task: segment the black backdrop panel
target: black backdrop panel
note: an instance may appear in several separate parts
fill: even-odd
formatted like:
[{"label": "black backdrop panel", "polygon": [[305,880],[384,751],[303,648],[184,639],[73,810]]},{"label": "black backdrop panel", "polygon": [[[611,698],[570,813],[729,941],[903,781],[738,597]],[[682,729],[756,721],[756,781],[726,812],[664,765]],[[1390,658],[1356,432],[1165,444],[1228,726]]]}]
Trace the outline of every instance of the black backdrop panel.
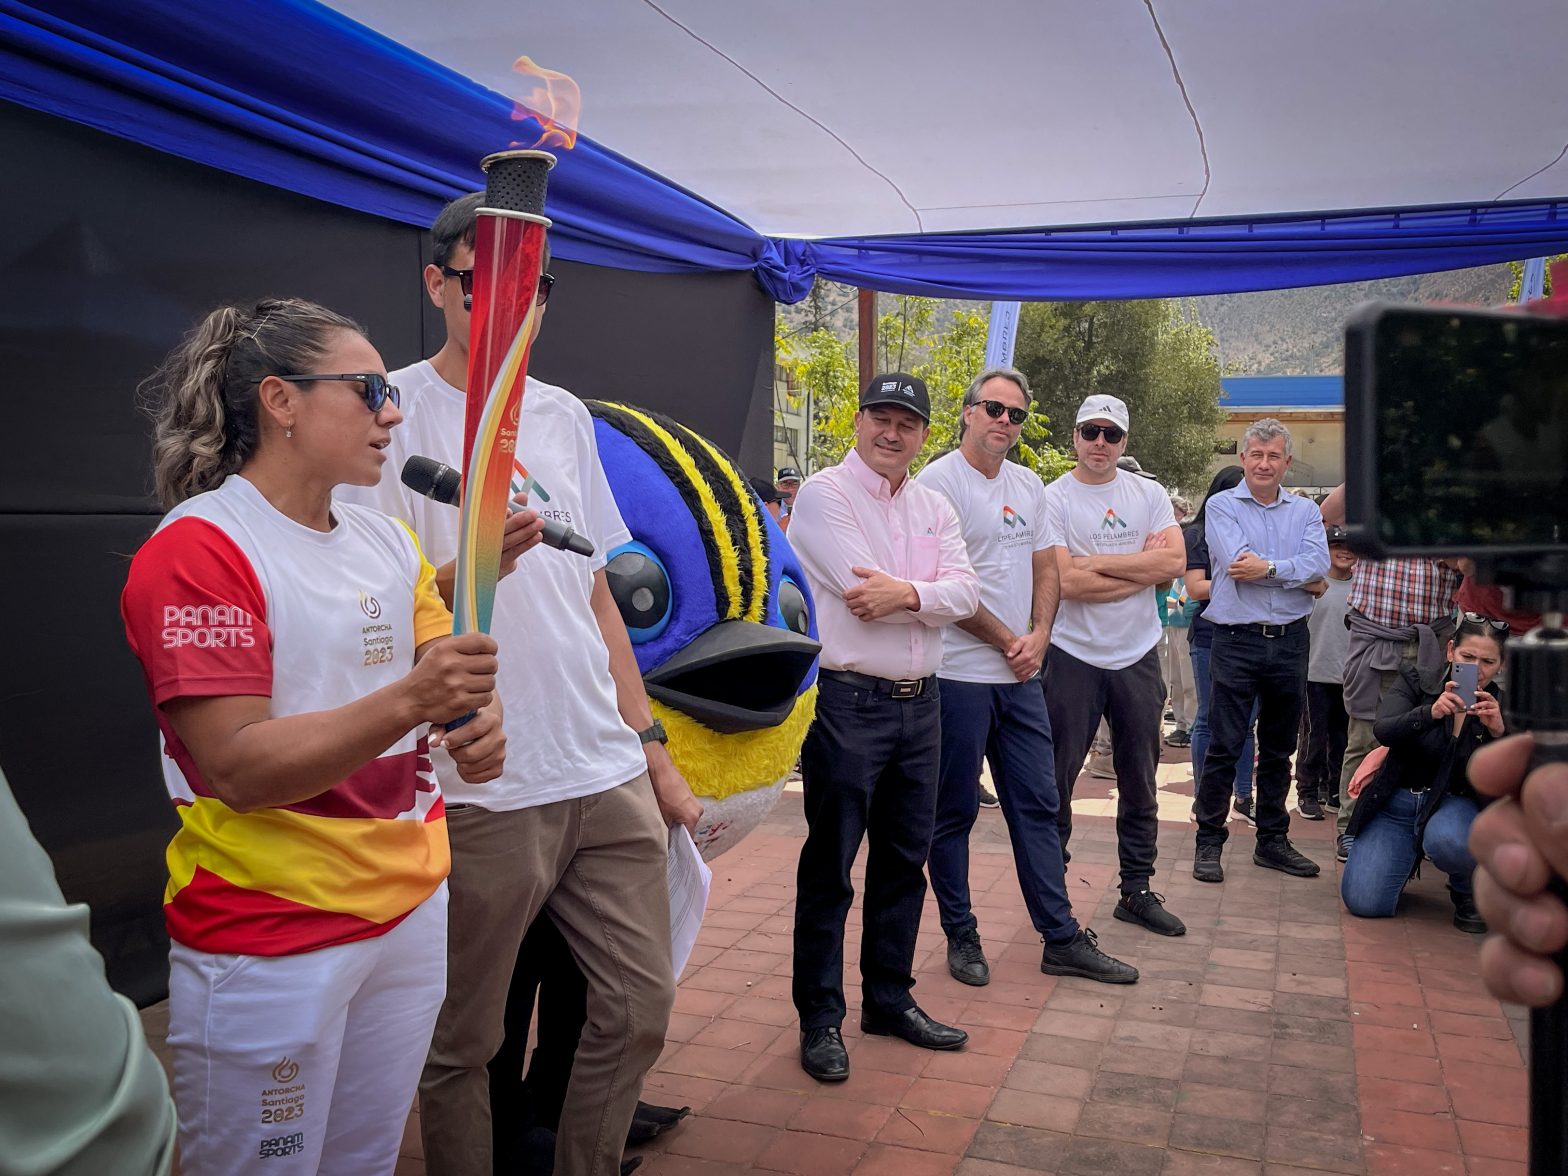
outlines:
[{"label": "black backdrop panel", "polygon": [[[161,997],[167,979],[161,913],[163,850],[175,821],[161,781],[157,737],[139,669],[125,645],[117,607],[128,559],[158,520],[149,489],[147,426],[136,407],[136,385],[201,314],[220,302],[286,294],[316,299],[365,323],[390,368],[407,364],[439,342],[439,320],[424,298],[419,276],[429,248],[421,232],[212,170],[0,101],[0,129],[10,181],[0,188],[0,213],[9,229],[0,250],[0,374],[6,426],[0,437],[0,548],[7,569],[0,601],[11,620],[11,643],[0,668],[0,763],[38,838],[52,854],[66,897],[93,905],[93,933],[115,985],[143,1004]],[[632,400],[689,422],[758,473],[771,457],[772,305],[747,275],[649,276],[563,262],[533,368],[539,376],[585,395]]]}]

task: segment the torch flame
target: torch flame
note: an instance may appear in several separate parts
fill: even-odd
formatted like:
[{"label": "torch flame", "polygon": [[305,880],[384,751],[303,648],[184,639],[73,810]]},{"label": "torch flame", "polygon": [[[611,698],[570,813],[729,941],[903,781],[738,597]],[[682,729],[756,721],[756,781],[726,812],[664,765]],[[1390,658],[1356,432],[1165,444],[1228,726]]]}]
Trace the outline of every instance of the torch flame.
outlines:
[{"label": "torch flame", "polygon": [[520,124],[523,137],[513,141],[511,146],[529,149],[569,150],[575,145],[581,109],[580,89],[575,81],[567,75],[541,67],[525,54],[516,60],[512,70],[522,78],[522,92],[516,97],[511,118]]}]

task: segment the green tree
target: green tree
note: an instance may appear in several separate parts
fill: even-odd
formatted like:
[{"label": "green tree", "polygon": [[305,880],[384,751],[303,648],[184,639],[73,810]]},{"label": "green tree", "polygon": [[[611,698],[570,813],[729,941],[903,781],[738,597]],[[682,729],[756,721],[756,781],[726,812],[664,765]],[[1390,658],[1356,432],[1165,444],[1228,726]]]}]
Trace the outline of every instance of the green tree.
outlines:
[{"label": "green tree", "polygon": [[1132,419],[1128,451],[1172,489],[1200,490],[1207,480],[1224,411],[1220,407],[1220,371],[1212,334],[1181,304],[1169,300],[1026,303],[1020,316],[1015,363],[1031,380],[1037,403],[1047,421],[1057,422],[1049,441],[1070,450],[1072,423],[1078,406],[1088,394],[1113,394],[1126,402]]}]

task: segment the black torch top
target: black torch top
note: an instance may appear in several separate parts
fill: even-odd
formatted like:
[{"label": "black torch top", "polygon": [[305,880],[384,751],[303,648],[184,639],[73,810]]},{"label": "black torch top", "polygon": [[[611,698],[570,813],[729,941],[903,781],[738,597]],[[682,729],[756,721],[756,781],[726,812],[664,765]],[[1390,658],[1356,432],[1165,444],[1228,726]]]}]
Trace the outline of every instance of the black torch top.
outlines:
[{"label": "black torch top", "polygon": [[481,166],[486,172],[484,207],[501,211],[525,213],[540,216],[544,214],[549,171],[556,164],[556,157],[548,152],[535,150],[516,150],[492,154],[481,161]]}]

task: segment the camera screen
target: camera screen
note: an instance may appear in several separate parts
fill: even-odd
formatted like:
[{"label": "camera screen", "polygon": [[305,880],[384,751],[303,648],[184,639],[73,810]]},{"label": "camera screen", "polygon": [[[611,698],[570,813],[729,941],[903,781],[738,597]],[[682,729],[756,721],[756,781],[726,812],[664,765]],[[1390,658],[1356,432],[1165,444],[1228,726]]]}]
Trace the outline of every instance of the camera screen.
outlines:
[{"label": "camera screen", "polygon": [[1377,463],[1375,531],[1387,548],[1545,548],[1568,542],[1568,322],[1519,314],[1388,309],[1373,318],[1360,360],[1370,365],[1371,406],[1364,406],[1360,419],[1372,425],[1374,444],[1362,454]]}]

